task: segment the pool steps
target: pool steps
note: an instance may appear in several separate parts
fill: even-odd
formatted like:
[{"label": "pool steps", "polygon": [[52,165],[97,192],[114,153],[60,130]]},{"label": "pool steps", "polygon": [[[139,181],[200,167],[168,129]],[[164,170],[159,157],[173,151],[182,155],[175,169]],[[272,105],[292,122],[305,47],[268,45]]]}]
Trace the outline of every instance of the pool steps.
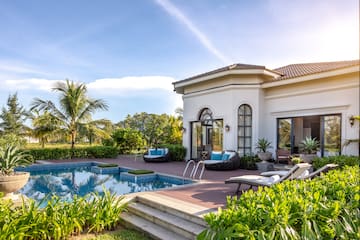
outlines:
[{"label": "pool steps", "polygon": [[126,226],[135,228],[136,229],[145,232],[153,238],[156,239],[170,239],[174,240],[181,239],[196,239],[196,236],[202,232],[207,226],[202,216],[212,210],[205,207],[186,202],[152,192],[153,193],[147,193],[137,194],[132,201],[129,202],[128,208],[128,212],[121,214]]}]

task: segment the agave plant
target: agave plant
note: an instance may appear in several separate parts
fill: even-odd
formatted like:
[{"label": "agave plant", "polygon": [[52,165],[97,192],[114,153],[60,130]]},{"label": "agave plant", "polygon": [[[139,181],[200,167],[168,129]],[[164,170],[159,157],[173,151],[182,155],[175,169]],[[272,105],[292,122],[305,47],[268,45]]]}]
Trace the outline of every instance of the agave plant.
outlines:
[{"label": "agave plant", "polygon": [[15,168],[17,167],[26,166],[32,163],[32,157],[28,154],[24,152],[19,150],[16,146],[10,145],[8,145],[0,149],[0,175],[9,175],[13,174]]},{"label": "agave plant", "polygon": [[258,141],[256,145],[256,148],[260,150],[262,152],[266,152],[268,148],[269,148],[273,147],[271,145],[271,141],[270,143],[267,139],[263,138],[259,138],[261,139],[258,139]]},{"label": "agave plant", "polygon": [[316,138],[306,137],[301,143],[301,147],[302,149],[305,153],[310,154],[316,153],[316,151],[319,146],[319,141],[316,140]]}]

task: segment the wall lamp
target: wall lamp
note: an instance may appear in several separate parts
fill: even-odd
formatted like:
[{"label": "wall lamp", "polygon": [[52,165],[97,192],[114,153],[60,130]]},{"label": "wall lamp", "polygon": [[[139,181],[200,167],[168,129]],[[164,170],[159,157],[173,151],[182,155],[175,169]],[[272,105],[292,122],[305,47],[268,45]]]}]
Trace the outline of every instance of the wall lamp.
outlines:
[{"label": "wall lamp", "polygon": [[355,120],[354,116],[351,116],[349,119],[349,120],[351,127],[354,125]]},{"label": "wall lamp", "polygon": [[225,129],[228,133],[230,130],[230,126],[228,124],[225,126]]},{"label": "wall lamp", "polygon": [[183,134],[184,133],[186,132],[186,128],[184,126],[182,129]]}]

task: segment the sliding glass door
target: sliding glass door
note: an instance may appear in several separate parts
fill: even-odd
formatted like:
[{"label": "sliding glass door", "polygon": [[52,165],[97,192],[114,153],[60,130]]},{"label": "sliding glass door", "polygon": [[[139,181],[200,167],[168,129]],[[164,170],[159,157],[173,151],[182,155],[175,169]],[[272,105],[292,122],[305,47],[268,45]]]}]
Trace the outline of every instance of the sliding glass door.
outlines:
[{"label": "sliding glass door", "polygon": [[335,155],[339,155],[341,152],[341,115],[337,114],[332,115],[321,115],[297,117],[277,119],[277,149],[283,149],[290,150],[292,154],[296,154],[301,153],[301,143],[306,137],[314,138],[319,141],[320,145],[318,155],[324,156]]}]

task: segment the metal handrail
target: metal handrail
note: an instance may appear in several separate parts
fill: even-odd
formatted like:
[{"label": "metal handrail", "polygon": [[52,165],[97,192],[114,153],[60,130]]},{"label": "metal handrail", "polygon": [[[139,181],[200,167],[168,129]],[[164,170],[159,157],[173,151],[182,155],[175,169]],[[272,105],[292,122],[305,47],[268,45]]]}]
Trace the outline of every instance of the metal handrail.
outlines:
[{"label": "metal handrail", "polygon": [[187,163],[185,168],[183,172],[183,176],[184,178],[188,169],[191,164],[194,164],[192,171],[191,170],[190,175],[189,177],[191,178],[193,173],[195,169],[195,161],[193,160],[189,160]]},{"label": "metal handrail", "polygon": [[197,172],[201,164],[202,164],[202,168],[199,176],[199,180],[201,180],[204,170],[205,165],[204,162],[205,161],[200,161],[196,164],[194,160],[189,160],[187,163],[183,173],[183,177],[185,177],[186,174],[188,169],[192,163],[193,165],[194,163],[192,171],[191,170],[189,178],[191,178],[195,179],[196,177]]}]

